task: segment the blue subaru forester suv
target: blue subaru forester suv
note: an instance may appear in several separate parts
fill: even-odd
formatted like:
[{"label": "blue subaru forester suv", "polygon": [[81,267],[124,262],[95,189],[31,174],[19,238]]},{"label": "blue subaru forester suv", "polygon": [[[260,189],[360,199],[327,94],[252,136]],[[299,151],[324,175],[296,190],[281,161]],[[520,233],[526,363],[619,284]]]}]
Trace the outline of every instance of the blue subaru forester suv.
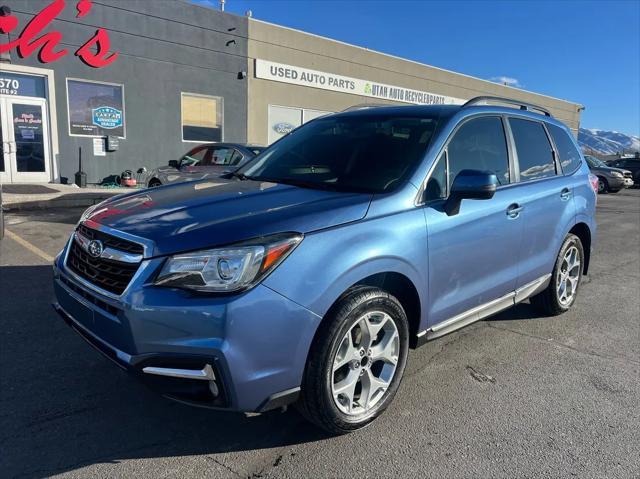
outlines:
[{"label": "blue subaru forester suv", "polygon": [[335,434],[366,426],[390,404],[400,384],[410,349],[528,299],[547,316],[566,312],[574,303],[583,273],[587,273],[596,231],[594,180],[569,130],[541,107],[481,96],[461,106],[411,106],[362,109],[319,118],[300,127],[221,182],[209,180],[150,189],[110,199],[85,211],[66,247],[54,261],[55,309],[73,329],[103,354],[166,396],[190,404],[237,411],[266,411],[296,402],[307,419]]}]

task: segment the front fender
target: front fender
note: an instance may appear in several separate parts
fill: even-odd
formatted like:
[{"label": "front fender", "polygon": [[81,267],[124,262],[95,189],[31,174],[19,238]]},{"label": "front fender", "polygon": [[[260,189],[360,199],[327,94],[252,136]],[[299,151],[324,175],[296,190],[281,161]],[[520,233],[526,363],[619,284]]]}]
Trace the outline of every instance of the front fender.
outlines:
[{"label": "front fender", "polygon": [[424,215],[419,208],[387,216],[367,220],[309,234],[284,263],[265,280],[265,285],[320,316],[324,316],[337,299],[351,286],[369,276],[379,273],[392,272],[404,275],[413,283],[420,297],[421,311],[425,311],[427,285],[427,242]]}]

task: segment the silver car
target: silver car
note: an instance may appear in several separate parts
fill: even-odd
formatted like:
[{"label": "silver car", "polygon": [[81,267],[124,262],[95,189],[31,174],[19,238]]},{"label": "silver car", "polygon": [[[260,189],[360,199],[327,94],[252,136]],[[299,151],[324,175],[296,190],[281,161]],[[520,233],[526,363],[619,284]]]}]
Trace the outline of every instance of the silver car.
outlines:
[{"label": "silver car", "polygon": [[216,143],[214,144],[204,144],[196,146],[178,160],[170,160],[167,166],[161,167],[151,170],[147,177],[147,186],[154,187],[176,182],[193,181],[221,175],[235,170],[253,158],[266,148],[262,146],[232,143]]}]

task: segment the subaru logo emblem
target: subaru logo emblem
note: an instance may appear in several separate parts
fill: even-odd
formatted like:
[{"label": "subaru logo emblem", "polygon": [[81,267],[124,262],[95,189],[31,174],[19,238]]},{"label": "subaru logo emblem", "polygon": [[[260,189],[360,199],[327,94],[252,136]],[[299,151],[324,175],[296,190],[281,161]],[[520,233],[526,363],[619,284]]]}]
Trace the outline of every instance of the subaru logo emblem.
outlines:
[{"label": "subaru logo emblem", "polygon": [[93,240],[88,243],[87,247],[87,251],[92,257],[96,258],[100,257],[103,252],[104,248],[102,242],[98,240]]}]

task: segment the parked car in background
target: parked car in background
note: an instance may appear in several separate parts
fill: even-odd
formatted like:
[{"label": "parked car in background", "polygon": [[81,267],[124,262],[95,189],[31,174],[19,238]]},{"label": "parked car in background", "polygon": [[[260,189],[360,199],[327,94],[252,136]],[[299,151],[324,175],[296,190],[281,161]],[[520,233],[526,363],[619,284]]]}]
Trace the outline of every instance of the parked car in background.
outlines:
[{"label": "parked car in background", "polygon": [[148,174],[147,186],[155,187],[170,183],[199,180],[212,177],[216,177],[234,170],[240,167],[263,151],[265,147],[255,145],[232,143],[217,143],[213,144],[202,144],[192,149],[180,159],[169,161],[168,166],[156,168]]},{"label": "parked car in background", "polygon": [[[306,123],[234,173],[224,184],[208,189],[206,180],[141,191],[106,201],[87,210],[54,265],[55,308],[65,321],[93,346],[169,398],[194,405],[239,411],[267,411],[296,402],[307,419],[333,433],[345,433],[366,426],[388,407],[400,386],[409,350],[528,299],[546,316],[567,312],[576,300],[583,274],[587,274],[595,237],[596,178],[589,171],[568,128],[540,107],[518,103],[516,108],[487,105],[491,101],[511,104],[511,100],[481,97],[460,105],[405,106],[366,109],[326,116]],[[496,354],[487,343],[487,357]]]},{"label": "parked car in background", "polygon": [[622,189],[631,186],[633,183],[632,174],[630,171],[618,168],[611,167],[597,158],[589,155],[585,155],[585,158],[592,173],[598,177],[598,193],[617,193]]},{"label": "parked car in background", "polygon": [[640,158],[634,157],[632,158],[624,158],[613,160],[607,162],[609,166],[617,168],[621,168],[630,171],[632,174],[632,178],[634,186],[640,186]]}]

